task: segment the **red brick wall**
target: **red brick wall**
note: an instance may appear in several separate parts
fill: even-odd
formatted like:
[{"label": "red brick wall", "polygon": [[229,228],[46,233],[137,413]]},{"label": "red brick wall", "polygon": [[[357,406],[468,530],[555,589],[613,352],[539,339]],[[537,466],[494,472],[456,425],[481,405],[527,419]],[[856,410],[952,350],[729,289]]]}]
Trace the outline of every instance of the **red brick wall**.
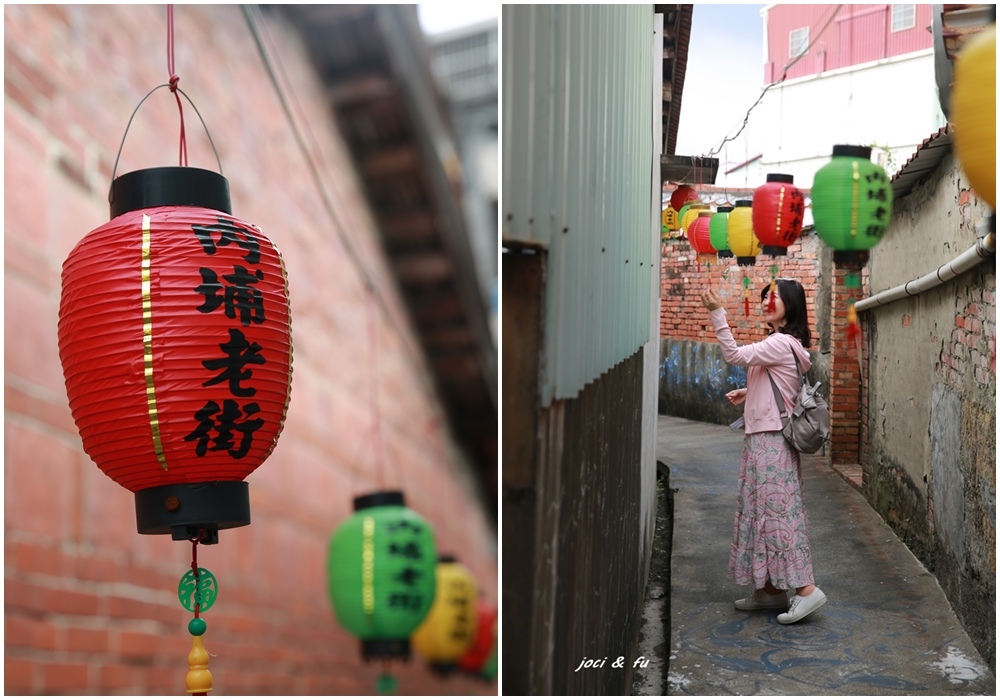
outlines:
[{"label": "red brick wall", "polygon": [[[810,325],[813,335],[813,350],[818,346],[816,303],[816,293],[818,286],[818,254],[822,245],[817,236],[809,232],[790,247],[785,257],[757,256],[756,265],[740,268],[732,257],[725,261],[712,260],[710,269],[703,261],[699,270],[695,253],[687,240],[669,240],[661,246],[661,303],[660,338],[715,342],[715,334],[709,322],[708,312],[701,303],[701,295],[709,284],[723,298],[732,330],[738,344],[744,344],[762,339],[762,324],[760,320],[760,289],[770,281],[769,267],[776,262],[780,268],[777,276],[797,278],[805,287]],[[750,278],[750,315],[744,315],[743,291],[742,282],[745,271]]]},{"label": "red brick wall", "polygon": [[[55,344],[62,262],[80,237],[108,220],[107,193],[116,151],[131,111],[150,88],[167,81],[164,6],[5,6],[5,275],[5,693],[183,694],[190,639],[175,587],[191,560],[191,546],[162,537],[136,535],[132,495],[106,477],[85,455],[69,411]],[[295,142],[238,6],[176,7],[176,68],[181,85],[204,115],[229,178],[235,215],[260,226],[282,251],[288,272],[295,348],[292,396],[284,431],[272,457],[249,478],[253,525],[220,533],[220,544],[199,549],[199,564],[211,569],[221,584],[218,602],[205,616],[215,691],[222,694],[345,694],[373,692],[378,669],[360,663],[357,642],[336,624],[326,590],[326,546],[331,533],[350,514],[352,496],[378,488],[374,465],[366,295],[361,277],[346,255]],[[379,314],[378,383],[386,461],[385,486],[403,488],[409,504],[433,523],[439,551],[453,553],[471,569],[488,601],[497,601],[496,540],[475,494],[472,477],[452,438],[385,262],[364,199],[297,36],[273,22],[271,28],[339,219],[391,309],[391,319]],[[148,100],[133,123],[117,172],[177,163],[178,116],[174,99],[163,89]],[[401,693],[495,694],[497,686],[463,678],[438,679],[418,657],[399,672]],[[184,104],[191,166],[216,168],[196,117]]]}]

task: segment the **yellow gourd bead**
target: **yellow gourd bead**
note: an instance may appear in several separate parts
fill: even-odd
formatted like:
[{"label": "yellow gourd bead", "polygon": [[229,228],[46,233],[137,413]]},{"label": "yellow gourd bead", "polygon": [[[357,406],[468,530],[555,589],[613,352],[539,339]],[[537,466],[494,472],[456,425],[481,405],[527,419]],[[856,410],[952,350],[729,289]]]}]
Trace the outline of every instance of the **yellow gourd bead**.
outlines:
[{"label": "yellow gourd bead", "polygon": [[205,693],[212,691],[212,674],[208,669],[209,655],[204,646],[203,636],[192,636],[192,648],[188,656],[189,670],[186,677],[187,694]]}]

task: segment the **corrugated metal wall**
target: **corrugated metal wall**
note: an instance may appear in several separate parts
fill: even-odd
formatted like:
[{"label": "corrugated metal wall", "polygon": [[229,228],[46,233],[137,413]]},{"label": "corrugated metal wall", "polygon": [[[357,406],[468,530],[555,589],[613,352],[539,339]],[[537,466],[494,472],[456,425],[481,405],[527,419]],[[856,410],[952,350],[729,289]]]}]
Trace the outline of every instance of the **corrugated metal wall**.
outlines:
[{"label": "corrugated metal wall", "polygon": [[548,251],[545,309],[545,343],[541,393],[543,407],[555,399],[573,398],[589,382],[634,353],[650,338],[648,289],[658,262],[651,259],[649,198],[654,150],[650,102],[652,98],[652,9],[651,5],[503,6],[503,245],[543,247]]}]

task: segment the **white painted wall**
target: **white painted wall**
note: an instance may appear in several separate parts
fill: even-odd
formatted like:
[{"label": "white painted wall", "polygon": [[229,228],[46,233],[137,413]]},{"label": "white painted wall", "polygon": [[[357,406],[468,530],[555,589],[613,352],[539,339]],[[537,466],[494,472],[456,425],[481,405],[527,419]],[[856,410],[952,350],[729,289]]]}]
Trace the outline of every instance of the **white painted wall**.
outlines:
[{"label": "white painted wall", "polygon": [[[829,161],[834,144],[883,146],[888,148],[893,162],[889,165],[883,153],[882,164],[891,176],[913,155],[920,144],[947,123],[938,103],[932,50],[926,51],[789,81],[771,88],[751,115],[748,128],[756,130],[763,140],[763,158],[751,164],[748,171],[737,171],[726,176],[731,187],[740,184],[746,179],[751,185],[763,183],[767,173],[787,173],[795,176],[795,185],[811,189],[814,173]],[[881,149],[873,149],[873,160],[879,160]]]}]

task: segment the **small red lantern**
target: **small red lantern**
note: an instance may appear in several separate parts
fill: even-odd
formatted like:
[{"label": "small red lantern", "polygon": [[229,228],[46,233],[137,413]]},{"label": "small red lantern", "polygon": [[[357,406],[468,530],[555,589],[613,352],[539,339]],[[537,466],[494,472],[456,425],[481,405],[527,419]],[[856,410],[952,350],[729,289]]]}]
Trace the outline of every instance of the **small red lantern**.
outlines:
[{"label": "small red lantern", "polygon": [[681,185],[671,194],[670,203],[674,210],[680,212],[681,208],[688,202],[698,200],[698,196],[696,192],[692,187],[685,185]]},{"label": "small red lantern", "polygon": [[688,238],[693,249],[695,250],[699,257],[703,256],[716,255],[717,251],[713,246],[710,240],[710,223],[713,213],[706,210],[698,213],[697,217],[691,224],[688,233]]},{"label": "small red lantern", "polygon": [[115,178],[111,191],[111,221],[85,236],[64,262],[57,342],[71,409],[86,452],[109,477],[134,493],[139,534],[170,534],[176,540],[199,537],[202,544],[217,543],[218,530],[250,523],[248,484],[243,480],[270,455],[282,429],[289,399],[291,372],[290,313],[284,267],[279,252],[257,227],[232,216],[228,182],[216,172],[186,167],[168,167],[137,171]]},{"label": "small red lantern", "polygon": [[480,675],[494,648],[496,641],[496,632],[497,612],[496,608],[481,600],[478,605],[477,614],[477,625],[472,645],[458,661],[458,666],[463,670],[475,675]]},{"label": "small red lantern", "polygon": [[802,230],[805,201],[802,192],[793,185],[793,176],[784,174],[768,174],[766,184],[755,189],[752,202],[752,222],[754,234],[763,246],[762,251],[763,255],[780,256],[786,255],[788,247],[798,239]]}]

